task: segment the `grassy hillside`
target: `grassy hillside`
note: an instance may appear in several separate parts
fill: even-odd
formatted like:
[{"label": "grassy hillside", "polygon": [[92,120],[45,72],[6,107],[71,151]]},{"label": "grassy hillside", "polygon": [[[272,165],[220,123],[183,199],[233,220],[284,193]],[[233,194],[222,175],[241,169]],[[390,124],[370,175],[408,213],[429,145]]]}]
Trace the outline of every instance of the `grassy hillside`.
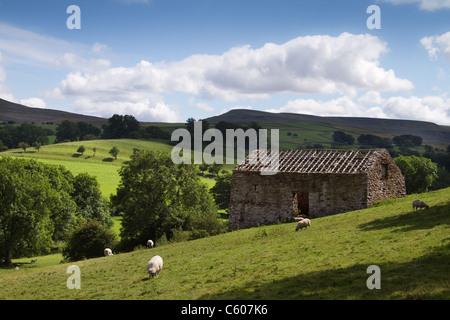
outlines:
[{"label": "grassy hillside", "polygon": [[[181,243],[170,244],[113,256],[55,265],[47,261],[45,257],[38,257],[38,262],[31,264],[28,259],[22,259],[18,269],[0,269],[0,299],[239,299],[450,299],[450,240],[449,236],[450,214],[450,188],[419,195],[412,195],[403,199],[389,200],[370,208],[312,220],[312,227],[295,233],[295,223],[281,224],[231,232],[217,236]],[[164,268],[158,278],[149,280],[146,271],[146,262],[156,253],[164,258]],[[70,290],[65,286],[69,275],[65,273],[70,264],[79,265],[81,272],[81,290]],[[378,265],[381,270],[381,290],[369,290],[365,284],[369,275],[366,271],[369,265]],[[430,205],[430,209],[416,212],[412,211],[411,201],[418,197]],[[55,261],[59,256],[50,256]]]},{"label": "grassy hillside", "polygon": [[107,124],[107,119],[103,118],[78,114],[56,110],[49,109],[35,108],[28,107],[20,104],[10,102],[0,98],[0,121],[5,122],[12,121],[16,123],[22,123],[26,122],[39,124],[48,122],[55,123],[59,123],[64,120],[68,120],[72,122],[76,122],[81,121],[89,123],[100,128],[103,124]]},{"label": "grassy hillside", "polygon": [[299,124],[316,124],[336,128],[346,128],[350,131],[360,130],[366,133],[379,132],[375,134],[381,133],[394,135],[409,134],[421,136],[424,140],[424,144],[445,145],[450,141],[450,127],[435,124],[430,122],[407,120],[347,117],[325,117],[302,114],[290,113],[275,113],[253,110],[235,109],[220,115],[205,119],[211,123],[214,122],[225,121],[246,123],[255,122],[259,123],[270,122],[278,123],[283,122],[289,122]]},{"label": "grassy hillside", "polygon": [[[148,141],[128,139],[122,139],[118,140],[97,140],[54,144],[41,147],[39,153],[33,148],[29,148],[25,154],[22,149],[9,150],[0,155],[31,158],[51,164],[63,165],[75,175],[82,172],[86,172],[97,177],[100,184],[103,195],[109,197],[110,194],[114,194],[120,181],[120,177],[118,171],[122,165],[128,161],[135,148],[166,152],[170,154],[172,146],[163,141]],[[120,150],[117,159],[114,159],[109,152],[114,145]],[[79,145],[83,145],[86,149],[83,155],[77,152]],[[96,148],[95,156],[92,148]]]}]

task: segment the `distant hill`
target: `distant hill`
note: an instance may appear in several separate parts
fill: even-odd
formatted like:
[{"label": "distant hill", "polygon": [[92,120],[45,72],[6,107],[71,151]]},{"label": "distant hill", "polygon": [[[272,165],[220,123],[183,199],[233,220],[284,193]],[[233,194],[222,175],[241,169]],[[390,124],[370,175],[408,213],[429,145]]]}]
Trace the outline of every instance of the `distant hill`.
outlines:
[{"label": "distant hill", "polygon": [[256,122],[289,122],[327,125],[337,127],[351,127],[363,129],[372,132],[388,133],[396,135],[409,134],[421,136],[425,143],[444,145],[450,143],[450,126],[442,126],[429,122],[421,121],[371,118],[349,117],[324,117],[291,113],[273,113],[261,111],[242,109],[236,109],[223,114],[205,119],[209,122],[214,123],[221,121],[245,123]]},{"label": "distant hill", "polygon": [[68,120],[73,122],[77,122],[81,121],[89,123],[100,128],[103,124],[107,124],[107,119],[96,117],[49,109],[35,108],[28,107],[20,104],[14,103],[1,99],[0,100],[0,121],[6,122],[10,121],[14,121],[14,123],[25,123],[23,122],[39,124],[50,122],[58,124],[64,120]]},{"label": "distant hill", "polygon": [[[424,143],[440,145],[445,145],[450,143],[450,126],[442,126],[429,122],[421,121],[347,117],[324,117],[301,114],[289,113],[273,113],[261,111],[242,109],[236,109],[223,114],[205,119],[213,124],[222,121],[245,123],[256,122],[260,123],[264,122],[268,123],[283,122],[317,124],[324,125],[336,128],[356,128],[361,129],[373,134],[377,132],[396,135],[407,134],[417,135],[423,138]],[[19,104],[0,99],[0,122],[14,121],[16,123],[23,123],[25,122],[38,124],[42,123],[51,122],[57,124],[64,120],[68,120],[74,122],[83,121],[99,127],[107,123],[107,119],[103,118],[49,109],[33,108]]]}]

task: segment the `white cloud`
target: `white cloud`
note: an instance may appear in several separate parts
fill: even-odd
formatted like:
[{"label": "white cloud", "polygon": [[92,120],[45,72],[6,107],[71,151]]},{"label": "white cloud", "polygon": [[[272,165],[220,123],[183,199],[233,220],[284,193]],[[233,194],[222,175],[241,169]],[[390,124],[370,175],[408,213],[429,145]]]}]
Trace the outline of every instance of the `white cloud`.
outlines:
[{"label": "white cloud", "polygon": [[357,100],[358,102],[359,103],[363,105],[370,105],[379,104],[383,103],[384,99],[382,98],[380,93],[376,91],[369,91]]},{"label": "white cloud", "polygon": [[23,105],[30,107],[37,108],[46,108],[46,104],[44,100],[40,98],[32,97],[34,98],[22,99],[18,101],[18,102]]},{"label": "white cloud", "polygon": [[[170,94],[176,92],[186,93],[202,99],[221,99],[227,101],[237,101],[241,99],[264,99],[275,93],[339,93],[354,94],[359,90],[391,91],[410,90],[414,85],[408,80],[396,77],[393,70],[386,70],[380,67],[379,56],[387,51],[387,45],[372,35],[355,35],[344,33],[337,37],[325,36],[315,36],[299,37],[280,45],[269,43],[257,49],[246,46],[232,48],[221,55],[192,55],[180,61],[153,63],[143,60],[132,67],[108,67],[107,61],[103,64],[98,60],[91,61],[92,67],[70,72],[57,88],[48,92],[49,97],[74,97],[83,101],[83,105],[93,105],[93,101],[123,101],[126,106],[125,96],[134,104],[150,95]],[[59,63],[75,67],[78,62],[78,56],[64,53]],[[196,107],[211,110],[207,104],[197,104]],[[83,60],[81,65],[89,66],[88,62]]]},{"label": "white cloud", "polygon": [[450,124],[450,98],[438,96],[428,96],[424,97],[410,96],[408,97],[396,96],[388,98],[382,98],[378,92],[368,92],[355,101],[351,96],[344,96],[326,101],[311,99],[298,99],[289,101],[287,104],[279,109],[271,109],[265,111],[276,112],[286,112],[325,116],[340,116],[363,117],[406,119],[432,122],[442,124]]},{"label": "white cloud", "polygon": [[203,102],[199,102],[195,104],[196,107],[204,111],[210,112],[215,110],[214,109],[214,108],[207,104],[208,103]]},{"label": "white cloud", "polygon": [[86,114],[90,114],[97,115],[108,118],[114,114],[131,114],[141,121],[174,122],[182,122],[182,118],[179,116],[177,108],[166,104],[161,96],[152,94],[145,95],[137,94],[123,94],[122,97],[114,97],[117,99],[102,99],[93,97],[85,98],[81,97],[76,100],[72,107],[79,112]]},{"label": "white cloud", "polygon": [[104,44],[96,42],[92,47],[92,51],[95,53],[100,53],[105,52],[108,48],[108,46]]},{"label": "white cloud", "polygon": [[6,79],[6,74],[3,67],[2,63],[3,57],[2,59],[2,54],[0,51],[0,83],[5,81]]},{"label": "white cloud", "polygon": [[434,122],[435,123],[450,124],[450,99],[439,96],[430,96],[422,97],[413,96],[409,97],[392,97],[386,100],[382,107],[389,116],[394,118],[411,119]]},{"label": "white cloud", "polygon": [[395,4],[403,4],[418,3],[420,8],[424,10],[431,11],[442,9],[446,9],[450,8],[450,0],[384,0],[385,2],[389,2]]},{"label": "white cloud", "polygon": [[107,49],[107,46],[100,43],[96,43],[92,46],[88,46],[83,44],[69,42],[55,38],[38,34],[38,33],[15,27],[4,23],[0,23],[0,50],[3,54],[3,60],[7,63],[17,63],[21,64],[41,67],[45,66],[70,68],[75,70],[90,71],[110,67],[110,62],[105,59],[101,59],[89,58],[89,54],[98,55]]},{"label": "white cloud", "polygon": [[436,35],[422,38],[420,41],[421,45],[427,50],[430,57],[434,59],[440,57],[438,56],[443,55],[446,60],[450,61],[450,31],[441,35]]}]

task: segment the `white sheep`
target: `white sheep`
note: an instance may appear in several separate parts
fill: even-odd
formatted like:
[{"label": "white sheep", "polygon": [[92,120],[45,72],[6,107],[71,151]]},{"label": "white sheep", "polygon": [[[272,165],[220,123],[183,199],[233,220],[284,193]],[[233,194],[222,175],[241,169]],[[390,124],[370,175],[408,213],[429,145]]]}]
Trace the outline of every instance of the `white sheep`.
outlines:
[{"label": "white sheep", "polygon": [[154,242],[152,240],[148,240],[147,243],[147,247],[149,248],[153,248],[154,246]]},{"label": "white sheep", "polygon": [[107,256],[112,256],[113,254],[111,249],[107,248],[105,249],[104,250],[104,255]]},{"label": "white sheep", "polygon": [[420,208],[422,211],[423,209],[424,208],[428,209],[430,207],[422,201],[420,200],[414,200],[412,203],[413,209],[416,211]]},{"label": "white sheep", "polygon": [[305,218],[304,218],[300,220],[299,220],[297,224],[296,229],[295,231],[299,231],[298,230],[303,228],[307,228],[308,226],[311,227],[311,221],[309,219]]},{"label": "white sheep", "polygon": [[158,276],[159,272],[162,270],[163,266],[163,260],[160,256],[156,255],[149,260],[147,264],[147,271],[149,274],[149,278],[159,277]]}]

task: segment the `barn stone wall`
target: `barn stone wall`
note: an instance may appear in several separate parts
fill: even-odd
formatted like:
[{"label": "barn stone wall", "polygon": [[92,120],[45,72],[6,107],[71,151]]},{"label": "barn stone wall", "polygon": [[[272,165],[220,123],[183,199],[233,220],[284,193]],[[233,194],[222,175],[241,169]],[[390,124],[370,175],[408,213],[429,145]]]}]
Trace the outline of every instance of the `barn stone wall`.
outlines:
[{"label": "barn stone wall", "polygon": [[385,149],[377,149],[373,156],[366,160],[358,173],[323,173],[315,172],[309,173],[287,172],[280,172],[274,175],[261,175],[258,171],[242,170],[233,170],[230,204],[230,214],[229,225],[231,230],[247,228],[284,221],[292,219],[298,209],[312,218],[330,215],[369,207],[374,201],[397,197],[404,197],[406,193],[405,182],[400,170]]},{"label": "barn stone wall", "polygon": [[230,203],[230,226],[231,230],[253,227],[260,225],[271,224],[281,221],[291,220],[296,212],[294,212],[294,195],[298,193],[308,193],[308,200],[309,214],[311,218],[329,215],[367,207],[367,175],[363,174],[312,174],[280,173],[269,176],[263,176],[255,172],[233,172],[232,189]]},{"label": "barn stone wall", "polygon": [[386,150],[368,170],[368,206],[372,205],[374,201],[384,200],[385,199],[406,197],[406,192],[405,181],[401,171],[390,156]]}]

